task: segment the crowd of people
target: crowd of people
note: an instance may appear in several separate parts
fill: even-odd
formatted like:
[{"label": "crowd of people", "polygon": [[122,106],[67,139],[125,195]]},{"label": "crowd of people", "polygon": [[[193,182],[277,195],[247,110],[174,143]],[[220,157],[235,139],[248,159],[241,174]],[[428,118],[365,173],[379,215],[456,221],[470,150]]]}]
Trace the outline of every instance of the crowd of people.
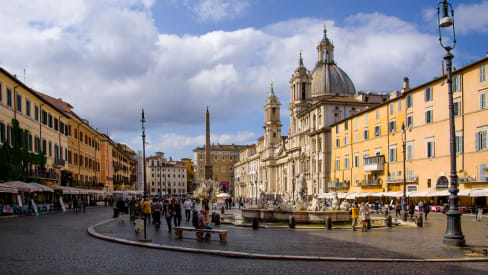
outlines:
[{"label": "crowd of people", "polygon": [[[130,215],[130,222],[135,225],[137,220],[142,220],[149,225],[154,225],[154,230],[159,231],[161,224],[161,217],[164,217],[168,230],[168,232],[171,232],[173,227],[180,227],[183,218],[182,213],[184,212],[186,222],[192,222],[192,224],[195,228],[204,229],[212,229],[209,225],[210,221],[209,214],[210,209],[208,200],[203,200],[186,198],[181,203],[179,198],[166,199],[162,200],[157,198],[151,199],[146,196],[143,200],[133,197],[130,201],[127,197],[125,200],[121,197],[116,201],[114,209],[114,218],[118,218],[119,223],[124,223],[124,214]],[[200,211],[196,210],[201,207]]]}]

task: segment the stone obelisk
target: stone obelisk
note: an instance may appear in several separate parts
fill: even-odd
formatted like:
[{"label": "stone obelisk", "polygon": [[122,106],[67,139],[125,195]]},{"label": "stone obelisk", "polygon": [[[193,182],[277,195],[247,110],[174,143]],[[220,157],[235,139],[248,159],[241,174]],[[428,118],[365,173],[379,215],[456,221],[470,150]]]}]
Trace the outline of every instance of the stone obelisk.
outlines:
[{"label": "stone obelisk", "polygon": [[210,117],[209,112],[207,106],[206,117],[206,134],[205,155],[205,169],[204,174],[205,180],[211,180],[213,176],[212,171],[213,173],[211,162],[211,155],[210,150],[211,152],[210,137]]}]

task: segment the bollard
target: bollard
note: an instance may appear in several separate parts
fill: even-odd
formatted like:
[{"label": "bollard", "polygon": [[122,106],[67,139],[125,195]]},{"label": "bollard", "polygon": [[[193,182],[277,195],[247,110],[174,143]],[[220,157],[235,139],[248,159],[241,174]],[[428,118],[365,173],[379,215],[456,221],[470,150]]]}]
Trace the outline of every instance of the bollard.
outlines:
[{"label": "bollard", "polygon": [[215,222],[216,213],[211,213],[211,218],[210,218],[212,223],[216,223]]},{"label": "bollard", "polygon": [[388,215],[385,220],[385,225],[388,227],[392,227],[392,217],[389,215]]},{"label": "bollard", "polygon": [[252,226],[253,230],[258,230],[259,228],[259,222],[257,217],[254,217],[252,221]]},{"label": "bollard", "polygon": [[331,230],[332,228],[332,220],[330,216],[328,216],[324,219],[325,223],[325,228],[326,226],[327,230]]},{"label": "bollard", "polygon": [[418,227],[423,227],[423,217],[422,213],[419,213],[416,223]]},{"label": "bollard", "polygon": [[370,230],[371,230],[371,219],[368,219],[367,222],[367,229]]},{"label": "bollard", "polygon": [[291,229],[295,229],[296,223],[295,217],[294,216],[290,216],[289,219],[289,226]]},{"label": "bollard", "polygon": [[221,219],[220,214],[216,213],[218,214],[215,214],[215,218],[214,223],[216,225],[220,225],[221,223]]},{"label": "bollard", "polygon": [[388,217],[389,215],[389,211],[387,207],[384,212],[384,217]]}]

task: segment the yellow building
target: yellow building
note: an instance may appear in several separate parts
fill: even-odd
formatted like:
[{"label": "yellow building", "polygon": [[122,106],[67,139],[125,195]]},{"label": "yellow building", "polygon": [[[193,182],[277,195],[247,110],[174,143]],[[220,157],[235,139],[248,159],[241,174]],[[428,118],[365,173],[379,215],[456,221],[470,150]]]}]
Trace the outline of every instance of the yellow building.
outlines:
[{"label": "yellow building", "polygon": [[188,158],[183,158],[182,157],[181,162],[183,162],[187,169],[187,191],[188,193],[192,193],[194,191],[194,187],[196,186],[193,185],[194,181],[194,172],[193,168],[194,164],[193,165],[192,159]]},{"label": "yellow building", "polygon": [[135,153],[127,145],[114,143],[106,134],[98,133],[101,137],[100,148],[102,162],[101,160],[100,170],[101,180],[107,191],[119,190],[117,191],[124,190],[135,189],[136,175],[135,167],[136,169]]},{"label": "yellow building", "polygon": [[[411,89],[408,86],[408,79],[404,79],[404,86],[401,92],[392,92],[389,101],[365,110],[331,125],[331,180],[328,191],[349,192],[382,192],[403,190],[403,173],[406,173],[407,192],[431,190],[436,191],[447,190],[449,183],[450,156],[449,147],[449,117],[446,75]],[[452,72],[456,136],[457,166],[460,190],[484,187],[488,187],[488,182],[486,169],[488,161],[488,104],[487,57]],[[403,144],[405,140],[406,170],[403,169]],[[406,130],[402,133],[402,123]]]},{"label": "yellow building", "polygon": [[[213,171],[213,177],[216,182],[220,183],[221,186],[225,186],[229,192],[233,192],[234,188],[234,164],[239,162],[239,152],[249,146],[246,145],[230,145],[210,145],[211,163]],[[198,147],[193,149],[194,155],[194,163],[195,181],[199,182],[203,182],[205,161],[205,147]]]},{"label": "yellow building", "polygon": [[68,118],[64,112],[54,105],[40,96],[39,93],[27,86],[14,75],[10,74],[7,70],[0,68],[0,143],[8,142],[12,146],[12,119],[17,119],[20,128],[28,131],[27,140],[27,147],[29,152],[34,153],[38,153],[43,152],[47,159],[46,170],[42,171],[36,167],[29,167],[28,176],[42,181],[46,183],[54,183],[59,184],[61,170],[66,168],[65,162],[68,145],[68,139],[66,135],[66,122]]}]

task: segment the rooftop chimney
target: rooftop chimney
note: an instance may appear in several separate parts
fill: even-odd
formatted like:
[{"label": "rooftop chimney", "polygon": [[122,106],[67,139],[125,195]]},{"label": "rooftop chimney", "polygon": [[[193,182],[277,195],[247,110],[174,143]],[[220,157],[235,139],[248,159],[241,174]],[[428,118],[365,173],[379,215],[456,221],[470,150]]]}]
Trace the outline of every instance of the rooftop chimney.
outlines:
[{"label": "rooftop chimney", "polygon": [[409,91],[410,87],[409,89],[409,79],[408,77],[404,77],[403,80],[403,87],[401,91],[402,94],[408,91]]}]

